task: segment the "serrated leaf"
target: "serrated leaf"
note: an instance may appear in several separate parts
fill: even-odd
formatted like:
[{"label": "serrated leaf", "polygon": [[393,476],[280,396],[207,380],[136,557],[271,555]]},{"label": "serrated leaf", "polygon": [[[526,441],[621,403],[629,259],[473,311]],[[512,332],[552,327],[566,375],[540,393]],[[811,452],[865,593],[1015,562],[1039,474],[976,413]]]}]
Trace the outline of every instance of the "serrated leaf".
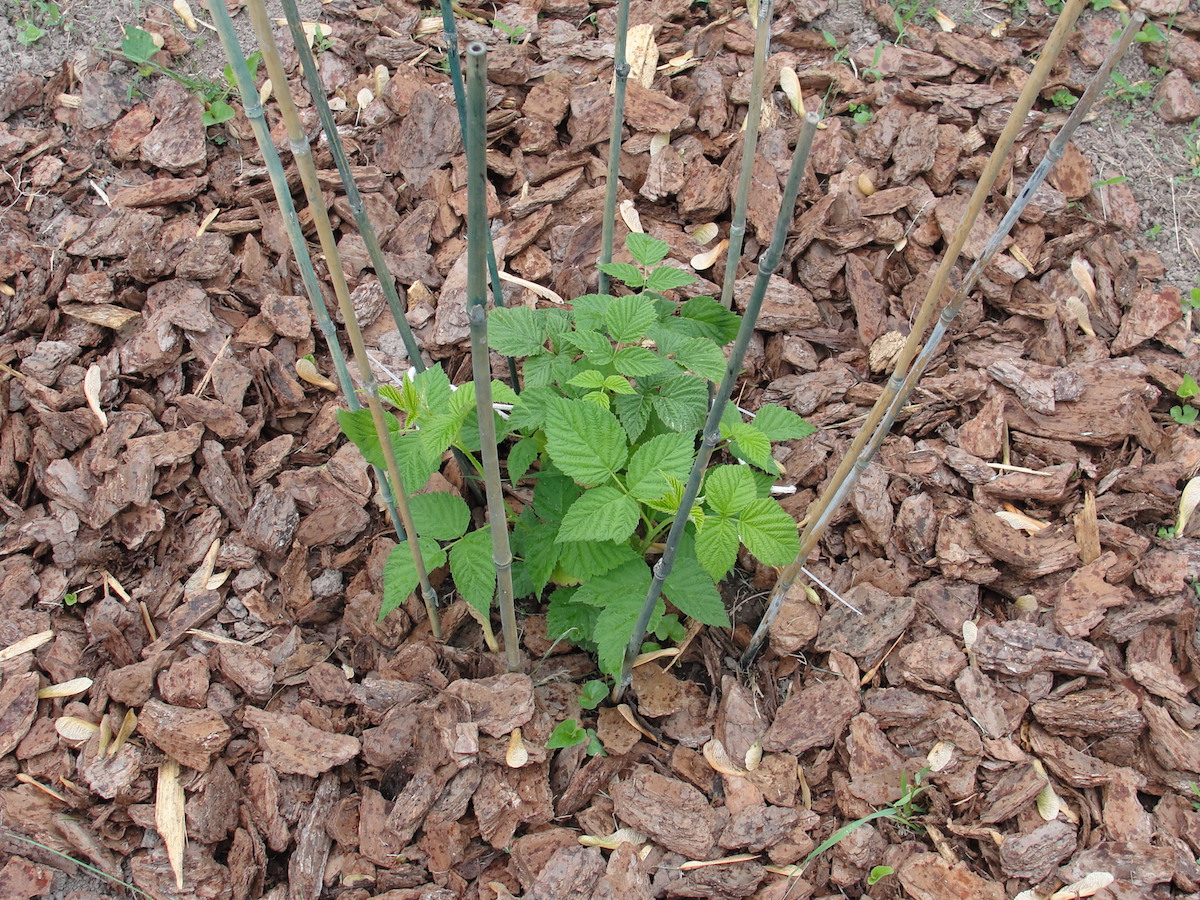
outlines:
[{"label": "serrated leaf", "polygon": [[657,266],[665,258],[670,246],[665,242],[637,232],[630,232],[626,237],[625,244],[631,255],[639,264],[645,267]]},{"label": "serrated leaf", "polygon": [[655,352],[643,347],[635,346],[622,348],[614,356],[612,362],[617,371],[624,375],[635,377],[651,375],[663,370],[664,362]]},{"label": "serrated leaf", "polygon": [[491,349],[504,355],[522,357],[529,356],[541,350],[547,338],[547,318],[544,311],[522,306],[494,308],[488,313],[488,342]]},{"label": "serrated leaf", "polygon": [[558,570],[568,579],[583,581],[600,576],[629,561],[639,559],[627,542],[592,541],[594,542],[565,542],[556,545],[559,549]]},{"label": "serrated leaf", "polygon": [[611,363],[615,354],[615,350],[610,339],[605,335],[595,331],[578,331],[564,335],[564,340],[579,349],[593,364],[602,366]]},{"label": "serrated leaf", "polygon": [[635,558],[600,576],[585,582],[575,594],[574,602],[592,604],[602,609],[595,625],[594,636],[598,658],[598,666],[603,673],[615,678],[619,674],[625,650],[631,639],[636,621],[650,584],[651,572],[644,560]]},{"label": "serrated leaf", "polygon": [[645,289],[658,292],[673,290],[691,284],[697,280],[695,275],[682,269],[669,266],[660,266],[650,271],[645,280]]},{"label": "serrated leaf", "polygon": [[683,482],[689,475],[695,454],[695,438],[693,434],[683,433],[669,433],[654,437],[636,450],[631,456],[626,476],[626,485],[631,495],[639,500],[652,501],[661,499],[671,488],[670,477]]},{"label": "serrated leaf", "polygon": [[739,315],[724,307],[715,299],[707,297],[698,297],[686,301],[680,308],[680,316],[692,323],[701,336],[707,337],[723,347],[736,337],[742,319]]},{"label": "serrated leaf", "polygon": [[565,515],[556,541],[560,543],[567,541],[621,541],[627,539],[637,527],[639,513],[637,502],[612,486],[602,486],[584,492],[571,506]]},{"label": "serrated leaf", "polygon": [[470,533],[454,544],[449,553],[450,570],[456,587],[464,600],[476,610],[483,619],[488,618],[496,589],[496,568],[493,560],[490,524]]},{"label": "serrated leaf", "polygon": [[696,431],[702,427],[707,409],[708,391],[703,380],[688,375],[681,375],[665,379],[657,394],[652,394],[652,403],[654,410],[668,427],[675,431],[683,432]]},{"label": "serrated leaf", "polygon": [[560,546],[554,542],[558,526],[537,521],[531,516],[522,515],[513,529],[513,551],[522,558],[531,583],[530,591],[535,595],[540,595],[550,580],[559,562]]},{"label": "serrated leaf", "polygon": [[704,338],[691,338],[677,344],[671,351],[672,358],[685,368],[711,381],[719,383],[724,376],[728,365],[726,358],[722,350],[709,340]]},{"label": "serrated leaf", "polygon": [[556,525],[560,523],[568,508],[581,492],[578,486],[569,478],[560,473],[543,471],[537,479],[533,500],[534,511],[541,520]]},{"label": "serrated leaf", "polygon": [[[408,598],[417,588],[419,581],[409,544],[405,542],[394,546],[390,552],[384,567],[384,594],[379,616],[380,622],[389,613],[406,602]],[[446,553],[435,540],[427,538],[419,538],[419,544],[426,571],[431,571],[445,564]]]},{"label": "serrated leaf", "polygon": [[527,386],[518,397],[509,416],[509,429],[528,432],[543,427],[549,406],[562,395],[548,386]]},{"label": "serrated leaf", "polygon": [[722,465],[710,469],[706,474],[703,488],[706,505],[721,517],[734,517],[757,498],[757,491],[754,476],[747,467],[735,465]]},{"label": "serrated leaf", "polygon": [[625,433],[615,416],[595,404],[560,399],[551,406],[545,428],[547,436],[547,450],[556,467],[582,485],[591,486],[602,484],[623,469],[628,455],[628,448]]},{"label": "serrated leaf", "polygon": [[607,308],[605,319],[606,328],[613,339],[621,343],[629,343],[639,341],[645,337],[647,329],[657,320],[656,311],[648,299],[639,295],[628,295],[615,299]]},{"label": "serrated leaf", "polygon": [[738,530],[741,541],[759,561],[767,565],[784,566],[794,561],[799,552],[800,544],[795,521],[774,499],[756,499],[742,511],[738,519]]},{"label": "serrated leaf", "polygon": [[597,265],[600,270],[611,277],[616,279],[632,288],[641,288],[643,284],[642,276],[637,267],[631,264],[618,262],[610,262]]},{"label": "serrated leaf", "polygon": [[569,380],[566,384],[586,389],[603,389],[605,382],[605,376],[600,371],[593,369],[588,369],[581,372]]},{"label": "serrated leaf", "polygon": [[514,484],[522,479],[527,473],[540,452],[539,443],[530,436],[517,441],[510,450],[507,459],[507,469],[509,481]]},{"label": "serrated leaf", "polygon": [[604,389],[618,395],[631,395],[636,393],[636,389],[630,383],[626,378],[619,375],[610,375],[604,378],[603,387]]},{"label": "serrated leaf", "polygon": [[793,411],[775,404],[764,404],[759,410],[754,419],[754,426],[765,434],[771,442],[805,438],[815,432],[816,428]]},{"label": "serrated leaf", "polygon": [[414,376],[413,382],[421,401],[421,405],[423,409],[440,413],[444,412],[454,392],[448,377],[440,365],[434,365],[419,373]]},{"label": "serrated leaf", "polygon": [[707,573],[695,557],[684,554],[681,550],[669,575],[663,585],[663,592],[667,599],[684,614],[705,624],[720,627],[729,627],[730,621],[719,592],[712,577]]},{"label": "serrated leaf", "polygon": [[773,473],[778,472],[778,466],[771,455],[771,443],[764,433],[752,425],[740,422],[726,429],[722,426],[722,430],[732,442],[729,449],[734,455],[762,469]]},{"label": "serrated leaf", "polygon": [[737,526],[732,519],[709,516],[705,518],[698,532],[696,540],[696,552],[698,560],[706,572],[716,581],[720,581],[733,567],[736,561],[739,542]]},{"label": "serrated leaf", "polygon": [[595,404],[606,410],[611,410],[611,404],[608,395],[600,391],[594,391],[584,395],[581,399],[587,402]]},{"label": "serrated leaf", "polygon": [[[353,411],[338,409],[337,414],[338,421],[344,435],[358,448],[363,457],[369,464],[382,469],[385,465],[383,454],[371,412],[365,408]],[[385,418],[390,419],[389,426],[394,431],[398,432],[400,428],[399,420],[387,413]]]},{"label": "serrated leaf", "polygon": [[559,588],[552,593],[547,610],[546,623],[547,637],[552,641],[563,640],[575,646],[590,650],[595,648],[592,637],[600,612],[598,608],[587,604],[575,603],[573,597],[577,588]]},{"label": "serrated leaf", "polygon": [[420,536],[442,541],[454,540],[465,534],[470,522],[470,511],[466,503],[458,496],[445,492],[434,492],[410,496],[409,502],[414,522]]},{"label": "serrated leaf", "polygon": [[412,432],[393,436],[393,444],[400,473],[407,491],[417,491],[424,487],[434,473],[440,468],[443,449],[430,448],[422,436],[423,432]]},{"label": "serrated leaf", "polygon": [[600,331],[605,328],[607,308],[616,298],[608,294],[586,294],[575,299],[572,303],[572,310],[571,315],[574,320],[576,329],[580,331]]},{"label": "serrated leaf", "polygon": [[619,419],[631,442],[637,440],[644,432],[649,422],[653,405],[652,396],[640,390],[631,395],[616,395],[614,406]]}]

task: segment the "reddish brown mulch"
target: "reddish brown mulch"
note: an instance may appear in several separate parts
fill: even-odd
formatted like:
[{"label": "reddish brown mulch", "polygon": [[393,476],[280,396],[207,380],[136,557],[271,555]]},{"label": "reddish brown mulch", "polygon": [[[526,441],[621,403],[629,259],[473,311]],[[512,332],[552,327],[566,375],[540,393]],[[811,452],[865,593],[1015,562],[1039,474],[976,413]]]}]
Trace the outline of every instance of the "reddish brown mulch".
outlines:
[{"label": "reddish brown mulch", "polygon": [[[1200,465],[1200,439],[1168,414],[1184,374],[1198,372],[1190,318],[1156,255],[1127,240],[1139,213],[1128,184],[1099,185],[1090,161],[1072,147],[985,275],[901,421],[809,568],[860,615],[820,591],[790,596],[766,654],[746,676],[732,667],[775,574],[749,568],[729,592],[741,626],[693,633],[677,663],[638,668],[628,710],[580,711],[577,685],[595,673],[588,656],[548,642],[535,604],[522,611],[528,674],[505,674],[460,602],[446,612],[448,643],[434,643],[416,600],[379,623],[382,561],[393,544],[365,463],[339,436],[336,395],[297,378],[296,361],[310,352],[327,375],[330,358],[310,320],[273,197],[244,116],[205,135],[198,100],[164,78],[128,99],[129,71],[99,62],[0,85],[0,364],[0,817],[0,895],[44,895],[61,859],[15,839],[26,836],[163,898],[715,898],[1004,898],[1109,872],[1106,899],[1200,895],[1200,814],[1192,807],[1200,765],[1195,540],[1157,534],[1176,520],[1181,487]],[[769,78],[795,67],[810,107],[829,97],[786,255],[750,354],[739,404],[784,403],[822,428],[779,452],[798,520],[836,464],[881,382],[1049,24],[1040,18],[998,34],[963,24],[951,34],[909,24],[902,46],[856,51],[851,69],[808,24],[828,3],[781,3]],[[464,366],[463,159],[438,36],[423,32],[418,7],[394,1],[331,7],[332,47],[320,55],[323,78],[338,98],[360,184],[423,347],[461,381]],[[505,270],[573,297],[593,288],[607,138],[613,10],[571,0],[500,8],[519,40],[466,20],[462,36],[490,42],[490,148],[497,250]],[[706,249],[689,235],[706,221],[727,229],[754,34],[743,8],[635,1],[631,24],[653,26],[660,70],[630,87],[621,197],[682,265]],[[324,148],[317,157],[372,353],[392,373],[408,365]],[[745,269],[768,238],[798,121],[779,94],[771,96],[755,171]],[[903,783],[932,765],[911,827],[883,818],[855,830],[793,880],[767,870],[797,863],[837,828],[899,799]],[[1031,118],[985,216],[993,225],[1044,152],[1062,113],[1047,104]],[[1089,17],[1045,92],[1081,88],[1114,29],[1111,16]],[[574,716],[597,728],[608,755],[543,748],[555,724]],[[172,820],[170,758],[177,761],[187,842],[179,890],[164,839]],[[1173,18],[1172,58],[1194,80],[1196,15]],[[391,78],[364,109],[357,102],[380,64]],[[86,676],[78,694],[39,697],[39,691]],[[171,25],[149,22],[174,51],[187,47]],[[868,124],[844,115],[852,102],[872,109]],[[508,765],[514,740],[523,740],[528,762]],[[462,484],[451,462],[435,490]],[[889,34],[891,7],[867,10]],[[511,289],[510,303],[547,302]],[[895,870],[868,888],[873,866]],[[987,234],[968,241],[965,265]]]}]

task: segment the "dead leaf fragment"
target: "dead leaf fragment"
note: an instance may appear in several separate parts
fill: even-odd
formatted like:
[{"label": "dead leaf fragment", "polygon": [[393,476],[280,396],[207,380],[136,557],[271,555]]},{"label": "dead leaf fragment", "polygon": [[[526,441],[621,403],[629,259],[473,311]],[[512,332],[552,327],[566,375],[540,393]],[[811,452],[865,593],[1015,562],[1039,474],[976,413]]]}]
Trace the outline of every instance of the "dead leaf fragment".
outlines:
[{"label": "dead leaf fragment", "polygon": [[182,892],[184,885],[183,862],[186,845],[185,804],[184,790],[180,781],[180,765],[168,756],[159,768],[155,804],[155,825],[167,848],[168,859],[175,877],[176,889]]},{"label": "dead leaf fragment", "polygon": [[85,398],[89,407],[100,423],[101,430],[107,429],[108,425],[107,416],[100,406],[100,392],[102,385],[102,374],[98,363],[92,363],[86,373],[83,386]]}]

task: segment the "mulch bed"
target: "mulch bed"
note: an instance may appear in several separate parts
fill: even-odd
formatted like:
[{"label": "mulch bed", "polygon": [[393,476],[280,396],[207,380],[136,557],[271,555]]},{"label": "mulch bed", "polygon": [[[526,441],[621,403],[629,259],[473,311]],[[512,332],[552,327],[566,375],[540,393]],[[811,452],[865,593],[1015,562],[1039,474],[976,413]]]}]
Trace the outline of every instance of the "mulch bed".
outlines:
[{"label": "mulch bed", "polygon": [[[133,883],[154,897],[433,900],[444,898],[1003,898],[1037,886],[1037,897],[1096,872],[1113,876],[1097,898],[1200,896],[1200,813],[1192,807],[1200,764],[1195,540],[1158,534],[1177,519],[1181,487],[1200,465],[1200,439],[1167,413],[1198,356],[1190,319],[1155,254],[1128,242],[1139,215],[1128,184],[1096,182],[1090,162],[1072,147],[990,266],[904,416],[809,568],[861,616],[825,593],[795,590],[752,673],[732,668],[775,575],[748,558],[730,597],[740,623],[732,633],[691,632],[681,657],[638,667],[629,710],[580,711],[577,686],[595,672],[587,655],[549,642],[533,601],[522,612],[528,674],[505,674],[460,601],[446,610],[447,643],[434,643],[417,600],[378,623],[383,561],[393,543],[366,465],[337,429],[338,396],[296,375],[302,356],[332,369],[306,308],[275,203],[244,116],[205,134],[199,101],[165,78],[128,97],[129,71],[109,60],[0,85],[0,369],[0,845],[0,895],[44,895],[62,859],[13,839],[20,834]],[[783,266],[773,282],[737,401],[783,403],[821,426],[817,436],[779,448],[791,510],[801,519],[873,400],[1050,22],[1038,16],[999,32],[908,25],[903,44],[839,59],[812,22],[827,2],[781,3],[768,81],[794,67],[810,108],[828,98]],[[319,56],[367,202],[421,345],[459,382],[465,378],[464,162],[440,42],[414,5],[330,4],[331,46]],[[614,10],[573,0],[479,10],[510,29],[463,20],[462,37],[490,43],[489,149],[497,253],[505,270],[570,297],[594,290],[608,124]],[[630,24],[650,26],[658,54],[630,84],[620,197],[681,266],[712,247],[691,237],[704,222],[728,226],[754,33],[744,10],[723,2],[637,2]],[[356,304],[382,377],[408,366],[325,148],[317,154]],[[750,206],[745,279],[773,224],[798,120],[779,92],[769,98]],[[1048,103],[1031,116],[963,261],[969,263],[1065,117]],[[837,827],[889,804],[928,766],[912,826],[882,818],[856,829],[795,879],[767,870],[796,864]],[[1080,90],[1116,27],[1111,15],[1086,19],[1046,90]],[[544,748],[554,725],[571,716],[597,728],[608,755]],[[1200,59],[1199,16],[1175,16],[1171,58],[1194,81]],[[183,819],[187,836],[179,889],[164,839]],[[189,47],[161,10],[144,27],[163,35],[168,57]],[[894,29],[891,7],[867,5],[885,35]],[[452,462],[429,489],[462,488]],[[509,766],[517,727],[528,761]],[[549,302],[509,286],[509,303]],[[870,122],[854,123],[849,104],[869,106]],[[868,889],[869,869],[894,869]],[[688,295],[719,293],[704,279]]]}]

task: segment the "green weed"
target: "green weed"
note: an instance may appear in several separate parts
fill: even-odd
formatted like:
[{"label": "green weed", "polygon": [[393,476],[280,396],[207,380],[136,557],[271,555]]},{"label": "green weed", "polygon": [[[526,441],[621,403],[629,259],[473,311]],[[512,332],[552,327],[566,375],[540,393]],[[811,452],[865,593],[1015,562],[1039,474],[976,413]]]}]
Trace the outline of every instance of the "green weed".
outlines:
[{"label": "green weed", "polygon": [[1078,99],[1069,89],[1062,87],[1055,92],[1050,98],[1051,103],[1057,108],[1064,109],[1069,109],[1077,103]]}]

